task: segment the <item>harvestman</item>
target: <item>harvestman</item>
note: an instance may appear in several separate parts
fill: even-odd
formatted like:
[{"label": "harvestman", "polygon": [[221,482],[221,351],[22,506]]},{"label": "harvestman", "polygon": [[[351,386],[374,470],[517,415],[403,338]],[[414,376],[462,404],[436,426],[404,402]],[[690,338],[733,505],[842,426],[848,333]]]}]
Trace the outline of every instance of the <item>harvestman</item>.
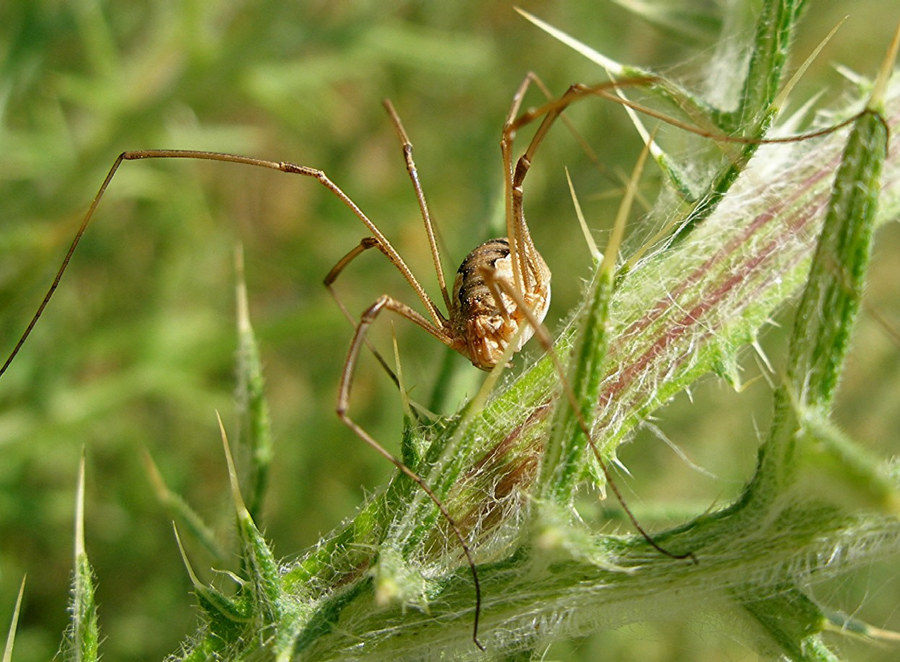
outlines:
[{"label": "harvestman", "polygon": [[[339,186],[321,170],[288,162],[279,162],[219,152],[171,149],[125,151],[116,158],[87,211],[43,300],[0,370],[2,377],[27,339],[53,295],[102,198],[123,161],[150,159],[195,159],[243,164],[313,178],[344,203],[372,234],[343,257],[324,279],[329,288],[348,263],[367,249],[378,248],[401,273],[425,307],[427,317],[389,295],[382,295],[363,312],[355,331],[342,372],[338,395],[337,414],[346,426],[415,483],[427,494],[449,525],[471,569],[476,600],[472,640],[483,649],[477,637],[481,599],[480,585],[472,554],[457,523],[437,495],[422,478],[370,436],[348,414],[353,371],[368,329],[383,310],[389,310],[411,321],[485,371],[494,368],[502,357],[517,352],[534,334],[549,351],[561,375],[561,367],[550,346],[550,338],[541,325],[550,303],[550,271],[533,244],[524,216],[522,187],[535,153],[554,121],[570,103],[587,96],[603,96],[700,135],[717,137],[608,93],[618,87],[646,85],[654,80],[649,77],[624,80],[594,86],[574,85],[559,99],[519,115],[523,97],[536,77],[529,73],[517,89],[503,127],[500,144],[504,174],[507,237],[488,240],[468,254],[457,271],[452,291],[448,293],[431,218],[413,159],[411,143],[396,111],[388,100],[384,104],[402,144],[406,166],[416,194],[447,316],[443,314],[381,231]],[[693,558],[692,553],[674,554],[662,548],[642,528],[625,503],[595,445],[570,385],[563,379],[563,391],[575,411],[577,421],[618,500],[637,531],[655,550],[674,558]],[[513,164],[512,151],[516,130],[540,117],[544,117],[522,156]],[[819,136],[849,123],[852,119],[825,130],[785,139],[765,140],[718,136],[726,141],[744,143],[784,142]]]}]

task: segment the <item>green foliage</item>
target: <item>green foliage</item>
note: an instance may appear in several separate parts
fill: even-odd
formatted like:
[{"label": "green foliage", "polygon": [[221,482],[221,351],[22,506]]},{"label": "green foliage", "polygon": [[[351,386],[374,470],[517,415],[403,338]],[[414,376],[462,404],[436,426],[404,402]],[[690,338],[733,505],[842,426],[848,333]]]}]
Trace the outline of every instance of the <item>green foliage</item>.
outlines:
[{"label": "green foliage", "polygon": [[[362,232],[347,211],[310,182],[216,164],[126,163],[37,333],[0,386],[4,495],[1,586],[9,607],[23,569],[36,581],[29,625],[19,627],[16,656],[45,660],[58,646],[70,553],[71,483],[79,445],[88,446],[87,543],[97,575],[104,653],[112,659],[155,659],[182,646],[185,659],[235,656],[239,646],[324,658],[372,650],[394,657],[431,655],[437,646],[473,658],[471,576],[434,505],[408,480],[396,479],[302,558],[299,552],[358,506],[358,484],[380,484],[391,467],[363,468],[369,452],[333,417],[335,386],[351,331],[318,283]],[[827,416],[845,360],[872,228],[896,216],[899,197],[888,161],[878,216],[872,216],[874,169],[840,175],[828,221],[841,227],[827,259],[812,258],[821,217],[803,210],[826,208],[843,138],[760,148],[720,145],[671,129],[660,136],[665,176],[677,184],[625,244],[626,260],[662,225],[674,219],[690,230],[628,267],[598,302],[610,347],[591,355],[590,381],[601,389],[593,429],[608,458],[621,457],[636,477],[636,500],[669,505],[680,528],[656,535],[660,544],[697,555],[697,565],[657,555],[626,526],[614,537],[595,505],[570,488],[584,524],[564,508],[528,508],[543,444],[550,431],[559,382],[547,358],[517,373],[486,406],[451,415],[473,388],[465,361],[450,359],[450,387],[433,425],[399,429],[399,398],[375,363],[365,356],[354,387],[353,413],[380,441],[404,437],[403,447],[469,534],[484,588],[482,639],[494,655],[521,647],[569,658],[564,639],[645,619],[677,619],[670,636],[640,634],[626,645],[634,658],[646,640],[665,642],[655,659],[699,659],[680,618],[695,604],[759,652],[823,659],[832,653],[820,632],[832,618],[820,605],[857,612],[853,590],[826,583],[861,568],[862,588],[896,536],[896,480],[880,459],[896,426],[896,350],[863,315],[863,352],[851,356],[836,405],[838,428]],[[403,4],[349,9],[289,3],[158,3],[140,13],[85,1],[59,8],[53,3],[23,3],[0,8],[8,39],[2,119],[1,338],[16,338],[77,216],[118,151],[137,147],[195,147],[254,154],[324,167],[392,237],[420,274],[428,273],[426,242],[415,243],[416,209],[379,98],[391,96],[415,142],[419,169],[451,256],[498,232],[484,220],[497,199],[500,181],[496,139],[510,94],[527,69],[535,69],[555,89],[601,77],[596,66],[551,42],[501,3]],[[583,197],[596,188],[596,173],[561,127],[555,127],[526,184],[526,210],[554,275],[555,317],[580,307],[578,280],[591,276],[561,177],[563,157]],[[707,89],[694,106],[735,122],[737,133],[756,136],[769,122],[798,8],[787,2],[764,5],[778,21],[734,13],[691,18],[691,25],[718,25],[755,49],[743,81],[725,52],[715,51],[720,67],[699,74],[734,86],[744,112],[726,108],[735,90]],[[779,408],[750,483],[754,436],[749,413],[734,423],[700,376],[714,371],[736,383],[749,362],[739,352],[807,281],[829,293],[799,315],[784,383],[776,346],[769,346]],[[237,511],[239,564],[208,555],[223,543],[186,541],[196,568],[232,569],[227,577],[193,579],[202,618],[195,627],[185,576],[140,456],[148,446],[165,481],[175,515],[196,532],[234,533],[235,511],[222,507],[226,473],[215,449],[214,408],[231,418],[234,381],[247,405],[236,450],[248,487]],[[540,16],[622,60],[667,64],[695,54],[693,47],[665,55],[627,49],[677,47],[678,39],[657,40],[617,9],[574,4]],[[695,473],[679,483],[680,461],[665,464],[642,435],[650,416],[677,419],[681,410],[709,427],[684,433],[668,420],[665,432],[700,457],[706,437],[725,477],[698,496]],[[603,115],[612,103],[581,101],[570,116],[611,170],[630,168],[640,143],[622,141]],[[232,252],[236,233],[246,245],[250,308],[264,357],[259,360],[245,324],[237,381],[233,377]],[[338,283],[353,312],[403,283],[377,257],[360,263]],[[421,333],[396,324],[406,380],[423,402],[441,350],[415,344]],[[872,307],[891,310],[897,268],[880,267],[875,253]],[[855,68],[870,74],[888,41],[869,35],[859,51]],[[897,606],[888,589],[861,600],[882,626]],[[877,157],[879,124],[866,115],[861,153]],[[592,640],[607,658],[626,659],[610,634]],[[697,402],[689,409],[659,407],[691,387]],[[667,520],[644,505],[638,517],[659,531]],[[562,331],[559,352],[585,336],[571,325]],[[585,200],[590,218],[611,217],[599,200]],[[804,53],[832,26],[808,28]],[[673,113],[665,94],[635,93]],[[741,398],[772,399],[758,381]],[[273,433],[259,382],[265,370]],[[619,446],[634,436],[644,459]],[[852,439],[887,440],[868,452]],[[823,377],[811,392],[804,377],[821,370]],[[767,211],[776,220],[758,228],[751,221]],[[866,360],[876,369],[854,390]],[[730,644],[717,639],[715,658]]]}]

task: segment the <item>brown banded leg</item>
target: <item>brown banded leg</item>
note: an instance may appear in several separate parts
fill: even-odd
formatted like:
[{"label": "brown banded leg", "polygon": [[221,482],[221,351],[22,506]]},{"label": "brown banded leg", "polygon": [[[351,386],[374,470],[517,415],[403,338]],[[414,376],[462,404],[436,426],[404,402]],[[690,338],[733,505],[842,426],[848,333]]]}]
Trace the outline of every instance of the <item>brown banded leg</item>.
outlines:
[{"label": "brown banded leg", "polygon": [[[357,326],[357,321],[344,304],[333,285],[338,276],[351,261],[367,250],[380,245],[375,237],[365,237],[358,244],[339,260],[326,276],[323,282],[333,300],[353,329]],[[400,381],[393,369],[367,337],[364,342],[366,346],[398,389],[401,387]]]},{"label": "brown banded leg", "polygon": [[447,288],[433,224],[423,189],[419,180],[416,166],[412,155],[413,146],[398,115],[390,101],[386,99],[383,103],[391,119],[400,140],[407,171],[413,186],[425,228],[435,270],[444,303],[449,311],[452,307]]},{"label": "brown banded leg", "polygon": [[365,343],[365,337],[369,328],[383,310],[389,310],[415,323],[446,345],[453,347],[453,338],[444,330],[433,326],[420,314],[406,305],[387,295],[383,295],[364,311],[356,328],[341,375],[336,412],[341,421],[362,440],[383,457],[393,464],[398,470],[416,483],[435,505],[450,527],[455,537],[459,542],[471,571],[476,600],[473,629],[473,641],[479,649],[486,650],[478,639],[478,631],[481,603],[481,594],[479,578],[471,551],[457,523],[441,500],[420,476],[376,441],[370,434],[350,417],[348,413],[353,375],[360,350]]},{"label": "brown banded leg", "polygon": [[435,324],[440,324],[443,317],[400,256],[376,226],[346,193],[339,187],[321,170],[289,162],[275,161],[219,152],[188,150],[137,150],[123,152],[117,156],[86,212],[42,301],[6,360],[0,368],[0,377],[4,374],[33,330],[44,310],[53,296],[105,193],[119,168],[124,161],[151,159],[186,159],[224,162],[263,168],[312,178],[338,198],[370,231],[389,260],[401,273],[419,297]]}]

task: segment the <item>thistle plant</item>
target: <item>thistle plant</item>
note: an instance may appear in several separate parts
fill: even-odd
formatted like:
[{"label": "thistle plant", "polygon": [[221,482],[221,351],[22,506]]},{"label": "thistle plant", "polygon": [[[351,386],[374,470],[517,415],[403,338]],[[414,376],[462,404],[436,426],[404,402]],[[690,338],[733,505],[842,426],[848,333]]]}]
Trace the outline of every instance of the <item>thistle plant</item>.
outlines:
[{"label": "thistle plant", "polygon": [[[245,562],[237,595],[203,603],[208,624],[185,650],[185,659],[242,656],[261,645],[280,659],[421,658],[440,651],[449,657],[478,657],[470,632],[476,608],[480,608],[480,639],[490,654],[540,653],[550,640],[623,623],[684,604],[710,604],[755,625],[752,645],[762,652],[797,659],[831,659],[820,637],[829,615],[808,596],[809,584],[891,552],[898,542],[896,477],[828,423],[828,415],[856,314],[874,227],[892,215],[890,198],[877,207],[889,135],[900,115],[886,94],[893,54],[861,113],[848,129],[812,141],[758,146],[753,141],[712,167],[709,187],[687,203],[690,213],[672,218],[670,235],[640,259],[614,271],[615,246],[600,263],[582,305],[552,351],[565,358],[579,413],[564,396],[552,357],[544,357],[505,386],[494,388],[486,403],[475,401],[454,416],[427,422],[408,419],[402,443],[404,460],[432,486],[461,526],[474,553],[483,593],[478,606],[462,555],[436,508],[412,482],[399,475],[343,528],[328,536],[300,561],[278,567],[243,508],[239,508]],[[604,479],[575,420],[583,414],[606,462],[614,462],[617,447],[659,406],[711,370],[727,374],[773,312],[799,292],[801,296],[785,368],[773,369],[775,415],[760,450],[757,470],[738,499],[654,536],[659,546],[692,559],[666,557],[635,534],[605,534],[582,523],[571,507],[583,481],[604,487]],[[799,6],[769,2],[761,16],[738,110],[711,114],[720,131],[739,118],[740,136],[769,137],[785,51]],[[683,104],[706,105],[666,80],[651,92],[668,97],[678,91]],[[682,168],[661,151],[656,154],[674,183],[686,191]]]},{"label": "thistle plant", "polygon": [[[654,72],[634,118],[668,184],[647,222],[663,229],[650,240],[609,242],[566,326],[549,352],[524,369],[512,368],[452,415],[407,415],[400,444],[402,459],[439,496],[464,534],[476,564],[482,599],[477,605],[466,557],[434,503],[408,478],[400,474],[362,505],[354,516],[302,555],[280,562],[260,523],[272,450],[262,364],[242,290],[239,286],[239,400],[244,404],[241,443],[249,444],[248,468],[235,469],[229,451],[238,432],[222,427],[237,524],[238,566],[219,582],[203,584],[183,551],[201,615],[201,625],[170,659],[424,659],[539,658],[551,642],[687,610],[709,611],[761,656],[801,660],[837,659],[821,635],[831,627],[876,635],[876,629],[833,612],[813,598],[813,586],[896,554],[900,537],[897,468],[839,429],[830,416],[859,308],[874,231],[900,214],[900,162],[890,142],[900,126],[900,82],[891,78],[893,51],[872,84],[859,81],[855,100],[821,118],[829,126],[848,120],[846,127],[806,140],[771,142],[793,131],[799,119],[779,119],[789,46],[804,2],[764,2],[749,47],[724,65],[744,72],[728,99],[712,99]],[[605,467],[616,466],[618,450],[661,406],[711,372],[738,386],[741,360],[776,314],[787,305],[796,305],[787,356],[764,356],[774,388],[772,422],[762,433],[756,467],[738,498],[686,516],[675,529],[651,528],[653,540],[674,556],[665,555],[632,530],[599,528],[583,520],[574,506],[578,493],[610,491]],[[73,659],[97,659],[91,573],[79,535],[70,651]],[[647,129],[646,105],[706,126],[688,150],[676,151]],[[622,65],[546,26],[617,77],[652,74]],[[178,514],[177,530],[208,538],[189,508],[160,487]],[[696,146],[723,134],[742,138],[703,150]],[[472,640],[476,610],[479,616],[481,652]],[[91,604],[91,618],[82,618],[82,604]],[[593,455],[583,422],[600,456]]]}]

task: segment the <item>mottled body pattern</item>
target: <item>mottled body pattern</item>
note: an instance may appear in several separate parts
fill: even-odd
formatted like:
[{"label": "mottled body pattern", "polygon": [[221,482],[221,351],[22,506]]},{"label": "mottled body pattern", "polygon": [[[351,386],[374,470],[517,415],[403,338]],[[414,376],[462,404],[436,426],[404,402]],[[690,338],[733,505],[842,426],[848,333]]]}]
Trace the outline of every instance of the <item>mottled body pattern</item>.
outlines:
[{"label": "mottled body pattern", "polygon": [[[511,342],[515,342],[512,353],[519,351],[534,333],[534,329],[516,301],[498,285],[498,281],[512,284],[514,279],[508,238],[500,238],[487,241],[468,254],[457,271],[451,297],[450,320],[453,334],[462,346],[458,350],[469,358],[476,367],[489,370],[496,365]],[[521,298],[538,321],[543,321],[549,307],[550,297],[550,273],[542,258],[535,253],[539,262],[532,265],[539,276],[533,280],[541,286],[530,292],[521,293]]]}]

